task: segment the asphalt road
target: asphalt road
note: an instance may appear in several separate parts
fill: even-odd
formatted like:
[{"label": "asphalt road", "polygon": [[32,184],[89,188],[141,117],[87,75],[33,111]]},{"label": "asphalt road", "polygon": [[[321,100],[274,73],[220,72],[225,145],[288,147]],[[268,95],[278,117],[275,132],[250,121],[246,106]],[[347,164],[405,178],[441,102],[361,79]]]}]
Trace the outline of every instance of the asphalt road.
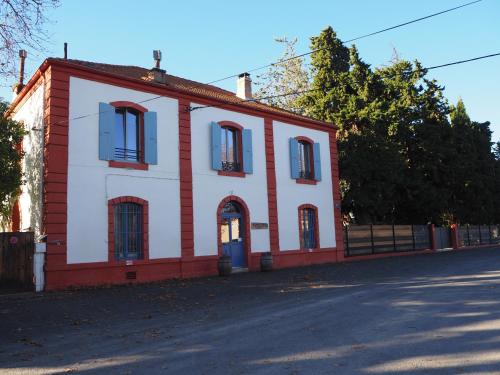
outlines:
[{"label": "asphalt road", "polygon": [[500,374],[500,248],[414,256],[259,273],[239,274],[226,278],[214,278],[55,293],[0,296],[0,373],[50,374],[71,372],[89,374],[426,374]]}]

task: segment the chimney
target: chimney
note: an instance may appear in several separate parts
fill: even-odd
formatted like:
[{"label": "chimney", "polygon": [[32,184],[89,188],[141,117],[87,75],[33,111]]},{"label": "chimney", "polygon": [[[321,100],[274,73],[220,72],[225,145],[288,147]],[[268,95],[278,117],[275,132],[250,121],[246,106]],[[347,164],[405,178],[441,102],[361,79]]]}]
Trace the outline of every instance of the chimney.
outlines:
[{"label": "chimney", "polygon": [[13,91],[14,97],[18,95],[24,87],[24,78],[25,60],[27,56],[27,51],[25,50],[19,50],[20,63],[19,74],[19,82],[13,86]]},{"label": "chimney", "polygon": [[154,50],[153,53],[153,57],[155,61],[155,67],[152,68],[149,74],[150,77],[154,82],[164,84],[166,83],[166,71],[160,68],[160,64],[162,56],[161,51],[159,50]]},{"label": "chimney", "polygon": [[248,73],[243,73],[238,76],[237,83],[237,89],[236,96],[244,100],[249,100],[253,99],[252,94],[250,74]]}]

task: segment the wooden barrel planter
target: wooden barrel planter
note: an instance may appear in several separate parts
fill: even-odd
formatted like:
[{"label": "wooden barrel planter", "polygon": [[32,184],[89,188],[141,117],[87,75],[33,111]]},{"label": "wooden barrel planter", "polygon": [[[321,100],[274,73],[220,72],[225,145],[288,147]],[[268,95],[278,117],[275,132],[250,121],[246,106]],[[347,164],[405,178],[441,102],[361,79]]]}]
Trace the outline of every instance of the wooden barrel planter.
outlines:
[{"label": "wooden barrel planter", "polygon": [[260,263],[261,271],[263,272],[267,272],[272,271],[273,267],[273,261],[271,252],[261,253]]},{"label": "wooden barrel planter", "polygon": [[227,276],[231,275],[232,271],[232,266],[231,257],[227,255],[224,255],[218,258],[218,268],[219,276]]}]

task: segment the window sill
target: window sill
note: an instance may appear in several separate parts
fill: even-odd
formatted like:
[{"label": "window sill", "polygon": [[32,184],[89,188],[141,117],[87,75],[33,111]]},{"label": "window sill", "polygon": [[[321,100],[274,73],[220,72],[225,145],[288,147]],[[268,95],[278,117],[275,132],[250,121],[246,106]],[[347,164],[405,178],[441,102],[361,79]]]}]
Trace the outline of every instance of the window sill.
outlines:
[{"label": "window sill", "polygon": [[218,175],[224,176],[228,176],[235,177],[245,178],[245,174],[244,172],[236,171],[218,171]]},{"label": "window sill", "polygon": [[114,168],[134,169],[137,170],[148,170],[148,164],[143,163],[139,163],[120,161],[109,161],[109,162],[108,166]]},{"label": "window sill", "polygon": [[316,185],[317,183],[317,181],[316,180],[308,179],[304,179],[300,178],[295,180],[297,184],[301,184]]}]

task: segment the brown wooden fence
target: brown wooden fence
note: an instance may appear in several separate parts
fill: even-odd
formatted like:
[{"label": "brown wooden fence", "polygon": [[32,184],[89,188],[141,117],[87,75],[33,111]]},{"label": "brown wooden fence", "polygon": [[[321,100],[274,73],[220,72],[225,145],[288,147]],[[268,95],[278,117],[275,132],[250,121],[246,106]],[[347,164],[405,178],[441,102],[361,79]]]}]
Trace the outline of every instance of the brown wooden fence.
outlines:
[{"label": "brown wooden fence", "polygon": [[352,256],[396,252],[413,251],[427,249],[431,247],[430,231],[428,225],[349,225],[344,227],[345,256]]},{"label": "brown wooden fence", "polygon": [[0,285],[16,285],[28,287],[33,287],[33,268],[34,246],[34,232],[0,232]]}]

